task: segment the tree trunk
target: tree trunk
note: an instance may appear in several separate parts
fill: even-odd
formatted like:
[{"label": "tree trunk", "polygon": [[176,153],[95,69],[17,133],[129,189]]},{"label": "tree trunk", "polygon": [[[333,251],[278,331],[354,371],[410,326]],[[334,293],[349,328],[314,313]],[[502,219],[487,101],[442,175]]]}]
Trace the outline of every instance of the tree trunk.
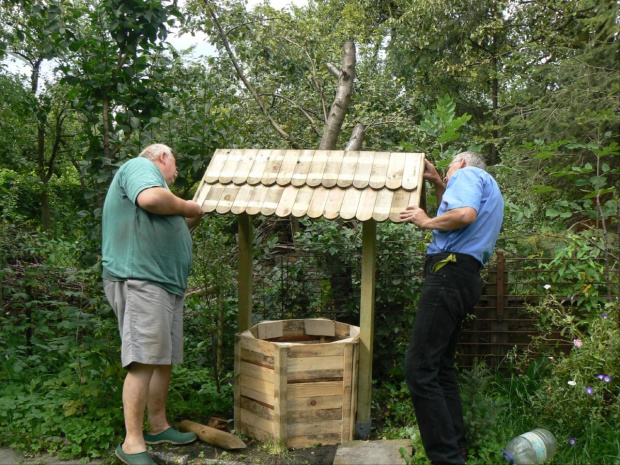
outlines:
[{"label": "tree trunk", "polygon": [[356,56],[355,44],[351,41],[347,41],[344,45],[343,50],[343,68],[340,74],[338,87],[335,99],[330,110],[329,115],[319,147],[319,150],[333,150],[336,146],[337,140],[341,130],[351,99],[355,76]]}]

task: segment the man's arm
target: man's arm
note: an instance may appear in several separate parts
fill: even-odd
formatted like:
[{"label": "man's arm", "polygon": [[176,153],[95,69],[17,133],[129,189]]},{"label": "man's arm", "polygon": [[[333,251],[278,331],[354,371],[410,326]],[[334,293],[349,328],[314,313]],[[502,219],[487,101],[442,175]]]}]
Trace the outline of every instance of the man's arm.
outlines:
[{"label": "man's arm", "polygon": [[400,213],[400,217],[403,222],[412,222],[421,229],[433,229],[449,231],[458,229],[473,223],[477,217],[477,213],[475,209],[471,207],[461,207],[450,210],[434,218],[429,218],[425,211],[419,207],[411,206]]},{"label": "man's arm", "polygon": [[170,191],[162,187],[153,187],[141,191],[137,198],[137,204],[142,208],[149,212],[160,215],[183,215],[188,221],[188,227],[191,220],[192,225],[205,215],[202,209],[196,202],[183,200],[175,195]]}]

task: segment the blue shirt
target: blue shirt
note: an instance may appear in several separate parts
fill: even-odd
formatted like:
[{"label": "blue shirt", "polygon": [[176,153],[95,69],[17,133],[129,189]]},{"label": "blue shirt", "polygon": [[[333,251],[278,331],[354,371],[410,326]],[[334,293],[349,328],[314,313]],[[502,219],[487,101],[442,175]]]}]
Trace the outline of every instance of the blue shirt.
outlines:
[{"label": "blue shirt", "polygon": [[499,188],[493,177],[481,168],[467,166],[454,172],[448,183],[438,210],[437,216],[455,208],[470,207],[476,210],[477,216],[474,222],[461,228],[451,231],[433,230],[433,239],[427,250],[427,254],[446,252],[453,252],[471,255],[484,265],[491,257],[502,225],[504,202]]},{"label": "blue shirt", "polygon": [[169,189],[161,172],[153,161],[142,157],[137,157],[123,164],[114,177],[106,196],[102,216],[102,232],[103,236],[102,253],[103,278],[113,281],[123,281],[129,279],[137,279],[150,282],[176,295],[183,296],[192,262],[192,240],[185,218],[180,215],[160,215],[148,212],[137,204],[137,197],[143,190],[153,187]]}]

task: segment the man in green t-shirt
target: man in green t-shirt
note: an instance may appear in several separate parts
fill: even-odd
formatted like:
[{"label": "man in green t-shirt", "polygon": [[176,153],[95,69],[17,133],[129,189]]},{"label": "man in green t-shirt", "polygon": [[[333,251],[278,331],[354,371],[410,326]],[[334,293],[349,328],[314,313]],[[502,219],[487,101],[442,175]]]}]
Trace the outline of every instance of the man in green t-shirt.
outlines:
[{"label": "man in green t-shirt", "polygon": [[[123,388],[123,403],[126,433],[125,442],[117,447],[116,454],[121,461],[130,465],[154,464],[146,449],[146,444],[166,443],[183,444],[195,441],[195,433],[182,433],[170,427],[166,415],[166,402],[172,366],[183,361],[183,299],[192,258],[192,243],[190,230],[205,214],[196,202],[183,200],[168,190],[177,177],[176,160],[169,146],[154,143],[143,150],[140,156],[125,163],[114,176],[105,200],[102,216],[102,257],[105,294],[117,316],[121,338],[121,363],[128,371]],[[142,432],[145,408],[148,413],[149,433]]]}]

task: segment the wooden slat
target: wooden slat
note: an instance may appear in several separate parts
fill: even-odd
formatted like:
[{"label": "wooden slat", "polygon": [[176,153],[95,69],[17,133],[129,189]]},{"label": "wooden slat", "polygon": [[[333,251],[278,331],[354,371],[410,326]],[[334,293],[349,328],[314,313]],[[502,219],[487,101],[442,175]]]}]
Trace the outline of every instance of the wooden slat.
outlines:
[{"label": "wooden slat", "polygon": [[353,186],[358,189],[363,189],[368,187],[370,180],[372,168],[373,167],[375,152],[362,152],[359,156],[355,174],[354,175]]},{"label": "wooden slat", "polygon": [[207,196],[212,186],[208,184],[201,180],[201,184],[199,188],[198,188],[194,197],[196,202],[202,207]]},{"label": "wooden slat", "polygon": [[219,201],[216,209],[217,213],[222,214],[228,213],[231,209],[234,201],[240,188],[240,186],[232,184],[228,184],[225,188]]},{"label": "wooden slat", "polygon": [[269,187],[259,184],[255,186],[247,207],[245,212],[250,215],[257,215],[261,210],[266,197],[269,191]]},{"label": "wooden slat", "polygon": [[241,422],[246,424],[250,428],[256,427],[272,435],[275,434],[274,424],[272,421],[262,418],[255,414],[246,410],[241,409],[240,416]]},{"label": "wooden slat", "polygon": [[265,216],[269,216],[274,214],[276,210],[281,199],[282,194],[284,190],[283,186],[275,185],[270,186],[266,197],[263,203],[261,210],[261,214]]},{"label": "wooden slat", "polygon": [[290,412],[287,419],[289,424],[307,423],[314,423],[318,426],[325,421],[341,421],[343,417],[343,412],[342,408],[335,408],[331,409],[317,409],[301,411]]},{"label": "wooden slat", "polygon": [[314,189],[311,187],[306,185],[301,188],[298,192],[291,212],[293,216],[297,217],[301,217],[307,214],[310,202],[314,193]]},{"label": "wooden slat", "polygon": [[273,369],[274,363],[274,357],[266,355],[262,353],[250,350],[244,348],[240,348],[240,358],[238,362],[239,363],[242,361],[269,368]]},{"label": "wooden slat", "polygon": [[241,350],[239,345],[239,341],[241,337],[238,333],[235,337],[234,352],[234,425],[237,430],[241,425],[240,410],[241,389],[240,374]]},{"label": "wooden slat", "polygon": [[276,179],[277,184],[283,186],[290,184],[298,162],[301,152],[302,151],[296,150],[287,150],[281,165],[278,175]]},{"label": "wooden slat", "polygon": [[402,188],[408,190],[413,190],[417,188],[419,184],[420,171],[424,172],[424,155],[420,153],[407,153],[405,164],[403,169]]},{"label": "wooden slat", "polygon": [[357,379],[353,376],[354,366],[354,350],[355,346],[352,344],[347,344],[344,351],[343,366],[344,366],[343,383],[342,416],[342,429],[341,433],[343,442],[352,439],[354,426],[351,421],[352,395],[353,382],[357,382]]},{"label": "wooden slat", "polygon": [[330,396],[335,395],[342,396],[342,391],[343,389],[342,382],[338,381],[333,381],[329,382],[307,383],[292,384],[288,386],[288,391],[289,399],[323,396]]},{"label": "wooden slat", "polygon": [[275,213],[279,217],[286,217],[290,215],[292,211],[297,195],[300,189],[291,185],[285,187]]},{"label": "wooden slat", "polygon": [[363,191],[358,189],[350,188],[346,190],[340,212],[340,217],[345,220],[349,220],[354,218],[357,212],[359,204],[360,199]]},{"label": "wooden slat", "polygon": [[242,156],[244,151],[240,149],[232,149],[228,155],[226,162],[223,167],[218,180],[222,184],[227,184],[231,183],[233,178],[235,175],[236,169]]},{"label": "wooden slat", "polygon": [[318,186],[321,184],[323,177],[328,158],[328,151],[322,150],[317,150],[314,152],[314,156],[307,179],[307,185],[314,187]]},{"label": "wooden slat", "polygon": [[243,361],[241,361],[241,373],[244,375],[261,380],[266,381],[273,383],[274,377],[274,370]]},{"label": "wooden slat", "polygon": [[301,344],[290,347],[289,354],[289,360],[296,358],[320,357],[325,356],[329,357],[334,356],[343,356],[344,346],[345,344],[323,343],[321,344]]},{"label": "wooden slat", "polygon": [[274,428],[275,436],[279,438],[283,438],[287,437],[287,432],[288,428],[287,421],[287,371],[288,364],[287,349],[281,346],[276,354],[274,362],[274,405]]},{"label": "wooden slat", "polygon": [[[261,393],[269,397],[273,398],[274,388],[273,382],[270,382],[252,377],[245,375],[242,370],[239,379],[241,390],[246,389],[260,393]],[[248,395],[244,394],[242,391],[242,395]]]},{"label": "wooden slat", "polygon": [[236,196],[231,209],[231,213],[238,215],[245,212],[251,197],[253,190],[252,185],[244,184],[240,186],[239,191]]},{"label": "wooden slat", "polygon": [[381,222],[388,219],[390,214],[393,197],[393,191],[387,188],[377,191],[377,196],[374,207],[372,217],[376,221]]},{"label": "wooden slat", "polygon": [[291,184],[294,186],[299,187],[306,185],[308,174],[310,171],[314,155],[315,150],[303,150],[300,155],[299,159],[291,180]]},{"label": "wooden slat", "polygon": [[342,188],[347,188],[352,185],[356,170],[360,154],[360,151],[347,151],[344,155],[338,178],[337,185]]},{"label": "wooden slat", "polygon": [[314,189],[313,195],[308,208],[307,215],[311,218],[317,218],[323,214],[324,209],[327,199],[330,190],[322,186],[320,186]]},{"label": "wooden slat", "polygon": [[315,370],[309,370],[291,373],[289,373],[289,377],[288,379],[290,383],[303,382],[318,382],[341,381],[343,377],[343,369],[326,369],[318,366]]},{"label": "wooden slat", "polygon": [[320,357],[297,358],[288,358],[288,365],[287,369],[289,373],[295,373],[303,371],[308,371],[324,369],[327,370],[342,370],[344,367],[344,358],[341,356],[318,356]]},{"label": "wooden slat", "polygon": [[227,149],[225,150],[217,150],[214,154],[208,166],[203,179],[207,183],[211,184],[218,181],[222,170],[227,160],[228,154],[232,151]]},{"label": "wooden slat", "polygon": [[270,157],[262,177],[261,183],[267,186],[271,186],[275,183],[280,170],[286,151],[282,150],[272,150],[270,156]]},{"label": "wooden slat", "polygon": [[216,185],[212,185],[208,192],[207,196],[202,204],[203,211],[211,212],[215,210],[220,199],[224,191],[224,186],[218,184]]},{"label": "wooden slat", "polygon": [[259,151],[255,149],[245,149],[235,171],[232,181],[234,184],[241,185],[246,183],[255,159]]},{"label": "wooden slat", "polygon": [[329,421],[322,421],[318,424],[314,422],[308,423],[297,423],[288,425],[288,435],[291,437],[304,436],[316,434],[318,431],[322,434],[327,434],[336,433],[340,434],[342,426],[342,420],[333,420]]},{"label": "wooden slat", "polygon": [[257,352],[273,357],[275,354],[276,348],[277,346],[272,343],[258,339],[250,339],[246,337],[241,336],[238,341],[239,346],[244,349]]},{"label": "wooden slat", "polygon": [[332,396],[320,396],[288,399],[287,406],[289,413],[292,412],[308,410],[324,409],[341,408],[343,400],[342,396],[334,395]]},{"label": "wooden slat", "polygon": [[259,150],[255,158],[253,163],[249,174],[247,180],[248,184],[253,185],[259,184],[261,181],[268,162],[271,154],[271,150]]},{"label": "wooden slat", "polygon": [[358,209],[356,213],[356,218],[361,221],[366,221],[372,218],[375,203],[377,196],[377,191],[373,189],[366,189],[362,191],[360,200],[358,205]]},{"label": "wooden slat", "polygon": [[271,384],[272,388],[270,393],[263,392],[260,390],[252,389],[251,387],[243,386],[239,386],[239,395],[245,397],[252,399],[267,405],[274,406],[273,384]]},{"label": "wooden slat", "polygon": [[385,186],[386,178],[390,157],[390,152],[375,152],[369,183],[369,186],[374,189],[380,189]]},{"label": "wooden slat", "polygon": [[306,335],[329,336],[335,336],[335,321],[327,319],[305,319],[304,322],[304,331]]},{"label": "wooden slat", "polygon": [[[264,321],[257,324],[258,335],[258,339],[263,340],[282,337],[284,334],[284,321]],[[277,348],[273,350],[273,355],[276,356],[278,350]]]},{"label": "wooden slat", "polygon": [[405,154],[398,152],[392,152],[390,155],[390,161],[388,165],[388,169],[386,175],[386,187],[393,190],[401,187],[402,183],[404,164],[405,166]]},{"label": "wooden slat", "polygon": [[416,203],[417,194],[414,192],[410,192],[403,189],[398,189],[400,190],[395,191],[390,210],[390,214],[389,217],[391,221],[396,222],[401,222],[400,217],[400,212],[404,210],[411,205],[410,202],[413,201],[415,205]]},{"label": "wooden slat", "polygon": [[346,190],[339,187],[334,187],[329,189],[329,193],[324,209],[322,216],[327,219],[334,219],[339,216],[345,194]]},{"label": "wooden slat", "polygon": [[262,418],[272,420],[274,417],[274,409],[261,404],[252,399],[245,397],[241,397],[240,402],[241,408]]},{"label": "wooden slat", "polygon": [[338,151],[334,150],[329,152],[329,154],[321,183],[324,187],[329,188],[336,186],[342,163],[344,155],[344,151]]}]

